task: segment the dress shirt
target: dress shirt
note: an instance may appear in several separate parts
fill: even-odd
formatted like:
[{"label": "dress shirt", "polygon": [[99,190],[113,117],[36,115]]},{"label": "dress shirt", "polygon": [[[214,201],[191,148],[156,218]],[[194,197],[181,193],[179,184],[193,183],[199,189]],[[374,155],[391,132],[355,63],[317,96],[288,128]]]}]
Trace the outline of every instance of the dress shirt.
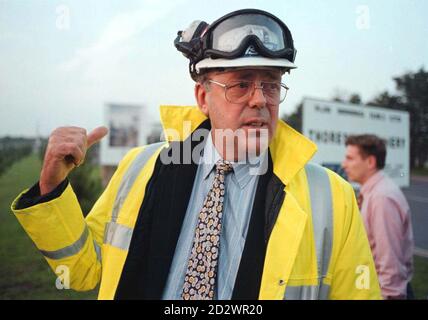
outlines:
[{"label": "dress shirt", "polygon": [[399,188],[392,180],[385,176],[382,171],[378,171],[365,182],[361,187],[362,205],[361,211],[367,232],[374,259],[383,297],[386,299],[394,297],[397,298],[406,298],[406,288],[412,277],[413,271],[413,235],[410,211],[409,206],[402,192]]}]

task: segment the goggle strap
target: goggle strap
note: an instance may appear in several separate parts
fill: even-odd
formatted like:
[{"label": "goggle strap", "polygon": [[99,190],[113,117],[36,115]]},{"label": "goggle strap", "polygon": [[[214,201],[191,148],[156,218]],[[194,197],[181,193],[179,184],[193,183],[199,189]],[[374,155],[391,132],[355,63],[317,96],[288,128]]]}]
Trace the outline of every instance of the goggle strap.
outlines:
[{"label": "goggle strap", "polygon": [[195,38],[201,38],[208,28],[209,25],[205,21],[201,21],[201,22],[196,29],[192,38],[192,41]]},{"label": "goggle strap", "polygon": [[201,53],[200,51],[201,47],[201,34],[207,30],[209,24],[204,21],[200,21],[198,25],[194,31],[189,41],[188,42],[182,41],[182,36],[184,31],[179,31],[175,40],[174,39],[174,44],[176,48],[192,61],[198,59]]}]

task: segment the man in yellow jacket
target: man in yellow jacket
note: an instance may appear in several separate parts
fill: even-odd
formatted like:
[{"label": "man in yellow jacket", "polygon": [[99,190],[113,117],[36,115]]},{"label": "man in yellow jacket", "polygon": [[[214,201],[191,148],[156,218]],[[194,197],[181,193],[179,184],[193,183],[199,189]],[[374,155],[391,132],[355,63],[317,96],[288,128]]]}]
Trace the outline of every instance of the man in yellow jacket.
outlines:
[{"label": "man in yellow jacket", "polygon": [[288,89],[281,81],[284,74],[294,68],[295,51],[291,34],[286,25],[272,14],[260,10],[246,9],[230,13],[209,25],[198,20],[177,36],[174,46],[189,59],[190,74],[195,81],[195,96],[199,107],[160,107],[161,117],[167,138],[165,142],[132,149],[123,159],[107,187],[85,219],[68,179],[68,174],[83,161],[87,149],[107,134],[106,128],[100,127],[88,134],[84,129],[72,127],[59,128],[51,133],[39,182],[18,196],[11,207],[21,224],[54,270],[60,266],[68,268],[71,287],[76,290],[91,290],[100,283],[99,299],[380,299],[380,291],[371,253],[352,187],[335,173],[309,162],[316,151],[316,145],[278,119],[279,104],[284,100]]}]

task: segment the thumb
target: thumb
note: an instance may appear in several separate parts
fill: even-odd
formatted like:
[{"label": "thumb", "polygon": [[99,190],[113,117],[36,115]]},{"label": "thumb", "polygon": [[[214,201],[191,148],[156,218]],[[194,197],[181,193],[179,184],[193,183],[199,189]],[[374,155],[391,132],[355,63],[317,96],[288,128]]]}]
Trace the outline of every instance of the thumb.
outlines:
[{"label": "thumb", "polygon": [[87,148],[89,148],[94,144],[100,141],[103,137],[107,135],[109,129],[103,126],[102,126],[96,128],[89,133],[87,137]]}]

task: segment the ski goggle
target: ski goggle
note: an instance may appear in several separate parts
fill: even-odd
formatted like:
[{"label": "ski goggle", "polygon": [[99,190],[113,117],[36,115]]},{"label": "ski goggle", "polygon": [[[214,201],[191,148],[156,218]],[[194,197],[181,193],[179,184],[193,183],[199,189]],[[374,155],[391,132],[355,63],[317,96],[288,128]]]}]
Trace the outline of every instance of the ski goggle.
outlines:
[{"label": "ski goggle", "polygon": [[[253,57],[250,64],[250,59],[246,59],[245,65],[260,65],[275,66],[287,68],[295,68],[294,62],[296,54],[291,33],[288,28],[280,19],[265,11],[254,9],[244,9],[227,14],[209,25],[203,21],[194,21],[186,30],[178,32],[174,42],[175,47],[189,60],[189,70],[191,77],[195,80],[199,68],[207,68],[207,62],[210,68],[219,67],[234,67],[234,62],[242,58]],[[259,59],[256,63],[254,59]]]},{"label": "ski goggle", "polygon": [[202,39],[202,58],[223,58],[230,59],[247,56],[253,56],[258,55],[270,58],[284,58],[294,63],[296,53],[290,31],[282,21],[270,13],[261,10],[253,9],[245,9],[233,12],[217,20],[208,27],[205,32],[201,35]]}]

